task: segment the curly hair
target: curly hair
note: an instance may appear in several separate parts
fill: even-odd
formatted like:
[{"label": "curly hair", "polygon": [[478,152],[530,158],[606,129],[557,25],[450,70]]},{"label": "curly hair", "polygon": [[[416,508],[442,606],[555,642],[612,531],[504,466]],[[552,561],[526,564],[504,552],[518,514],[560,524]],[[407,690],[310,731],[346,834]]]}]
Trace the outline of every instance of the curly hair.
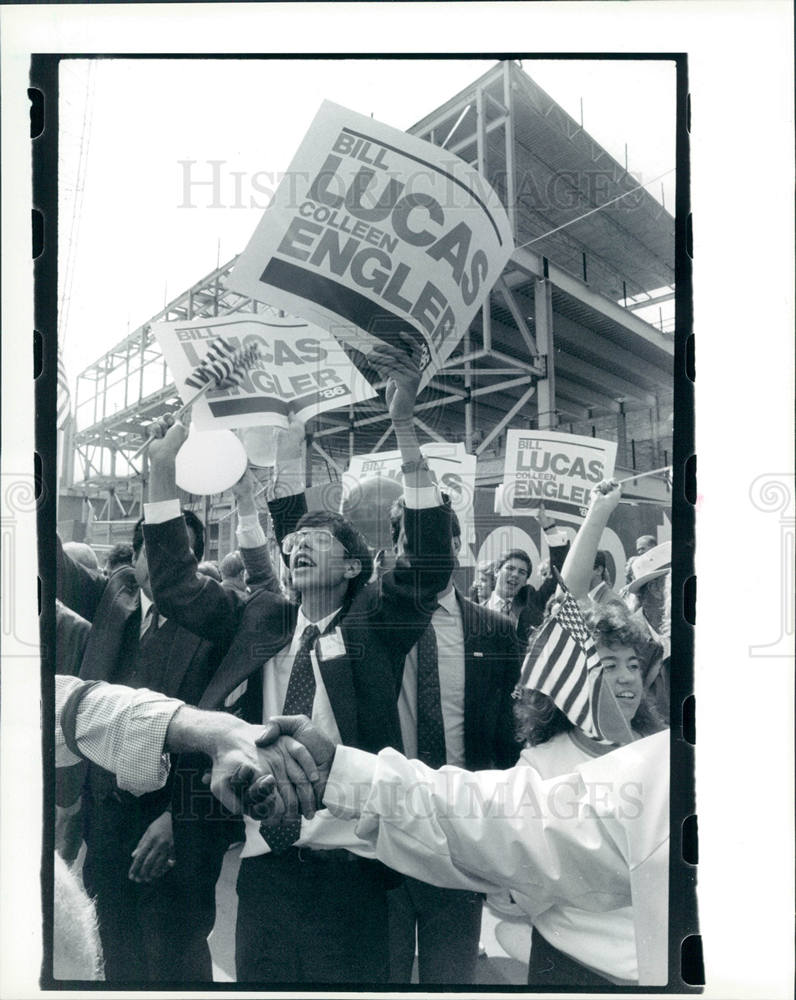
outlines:
[{"label": "curly hair", "polygon": [[[642,625],[633,619],[625,607],[615,602],[589,606],[584,612],[584,620],[596,645],[607,647],[628,646],[634,649],[640,660],[643,677],[660,652],[660,646],[649,635]],[[559,733],[573,729],[574,725],[546,694],[536,690],[523,689],[514,704],[515,725],[518,738],[528,746],[535,746],[545,743]],[[640,736],[651,735],[667,727],[652,705],[647,700],[644,692],[630,727]]]}]

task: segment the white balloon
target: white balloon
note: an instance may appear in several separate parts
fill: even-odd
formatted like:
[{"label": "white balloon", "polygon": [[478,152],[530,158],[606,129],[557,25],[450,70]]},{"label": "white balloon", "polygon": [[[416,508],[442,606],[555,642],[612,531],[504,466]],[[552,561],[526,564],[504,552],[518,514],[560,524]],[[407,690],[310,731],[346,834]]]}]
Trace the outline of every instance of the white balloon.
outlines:
[{"label": "white balloon", "polygon": [[275,465],[276,449],[276,435],[278,428],[271,425],[265,426],[255,426],[239,429],[238,435],[242,441],[249,460],[252,465],[258,467],[267,467]]},{"label": "white balloon", "polygon": [[176,480],[179,487],[187,492],[200,495],[208,495],[222,493],[236,483],[244,473],[247,463],[246,452],[241,442],[231,430],[196,431],[192,426],[187,439],[176,456]]}]

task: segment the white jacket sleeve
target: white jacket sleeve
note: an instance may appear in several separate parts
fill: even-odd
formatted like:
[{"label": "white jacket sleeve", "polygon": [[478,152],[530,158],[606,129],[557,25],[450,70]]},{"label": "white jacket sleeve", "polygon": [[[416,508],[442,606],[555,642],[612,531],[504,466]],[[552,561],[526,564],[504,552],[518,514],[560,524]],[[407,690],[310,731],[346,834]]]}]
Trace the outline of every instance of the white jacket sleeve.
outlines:
[{"label": "white jacket sleeve", "polygon": [[[525,896],[533,915],[558,902],[593,910],[614,909],[632,902],[631,872],[663,845],[668,837],[668,733],[662,733],[581,765],[571,774],[545,781],[533,767],[523,762],[506,771],[468,772],[450,766],[434,771],[391,750],[384,750],[376,757],[351,748],[338,747],[323,802],[335,817],[355,822],[356,837],[370,850],[358,850],[356,844],[335,843],[377,858],[397,870],[440,886],[488,891],[498,886],[513,889]],[[314,843],[309,823],[305,829],[306,842]],[[322,813],[312,823],[322,826]]]}]

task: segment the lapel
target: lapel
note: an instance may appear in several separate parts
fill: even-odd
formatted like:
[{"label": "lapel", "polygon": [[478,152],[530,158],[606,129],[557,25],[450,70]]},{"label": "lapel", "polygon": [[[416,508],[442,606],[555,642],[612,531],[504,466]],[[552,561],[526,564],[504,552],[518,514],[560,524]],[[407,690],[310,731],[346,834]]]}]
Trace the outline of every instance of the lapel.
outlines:
[{"label": "lapel", "polygon": [[[179,693],[187,672],[204,640],[174,623],[174,631],[173,640],[169,648],[169,653],[164,675],[164,693],[176,697]],[[171,623],[167,621],[161,628],[166,628]]]},{"label": "lapel", "polygon": [[488,673],[488,656],[475,657],[474,652],[485,652],[483,648],[482,631],[476,626],[479,615],[478,607],[467,599],[456,588],[456,596],[461,612],[465,654],[464,661],[465,680],[464,703],[465,753],[467,759],[471,758],[473,743],[477,738],[479,727],[478,722],[484,686]]},{"label": "lapel", "polygon": [[294,631],[298,610],[296,606],[285,600],[266,592],[253,596],[246,607],[241,624],[225,656],[199,702],[199,708],[216,709],[223,705],[225,697],[247,679],[290,642]]},{"label": "lapel", "polygon": [[[319,670],[343,744],[352,744],[356,741],[357,729],[356,693],[354,687],[352,666],[348,653],[326,660],[320,656],[318,643],[316,641],[315,652]],[[341,624],[347,609],[345,605],[326,627],[323,634],[333,632],[336,627]]]},{"label": "lapel", "polygon": [[140,592],[132,569],[122,568],[111,577],[104,593],[88,637],[79,675],[82,679],[101,680],[113,682],[120,676],[125,676],[134,662],[137,651],[141,619]]}]

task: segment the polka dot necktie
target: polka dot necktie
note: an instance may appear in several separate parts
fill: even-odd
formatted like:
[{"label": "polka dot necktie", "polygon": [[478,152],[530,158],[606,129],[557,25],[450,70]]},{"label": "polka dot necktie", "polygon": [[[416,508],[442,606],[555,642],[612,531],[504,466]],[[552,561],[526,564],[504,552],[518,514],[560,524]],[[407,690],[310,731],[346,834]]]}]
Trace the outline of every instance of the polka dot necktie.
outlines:
[{"label": "polka dot necktie", "polygon": [[[316,625],[312,624],[306,627],[302,635],[299,648],[296,653],[291,671],[283,708],[283,715],[294,715],[301,714],[311,717],[316,687],[316,683],[311,658],[311,649],[321,632]],[[273,826],[260,825],[260,833],[274,853],[283,853],[299,838],[301,827],[300,819]]]},{"label": "polka dot necktie", "polygon": [[437,640],[433,625],[429,624],[417,644],[417,747],[418,759],[435,770],[446,763],[446,753],[439,678]]}]

